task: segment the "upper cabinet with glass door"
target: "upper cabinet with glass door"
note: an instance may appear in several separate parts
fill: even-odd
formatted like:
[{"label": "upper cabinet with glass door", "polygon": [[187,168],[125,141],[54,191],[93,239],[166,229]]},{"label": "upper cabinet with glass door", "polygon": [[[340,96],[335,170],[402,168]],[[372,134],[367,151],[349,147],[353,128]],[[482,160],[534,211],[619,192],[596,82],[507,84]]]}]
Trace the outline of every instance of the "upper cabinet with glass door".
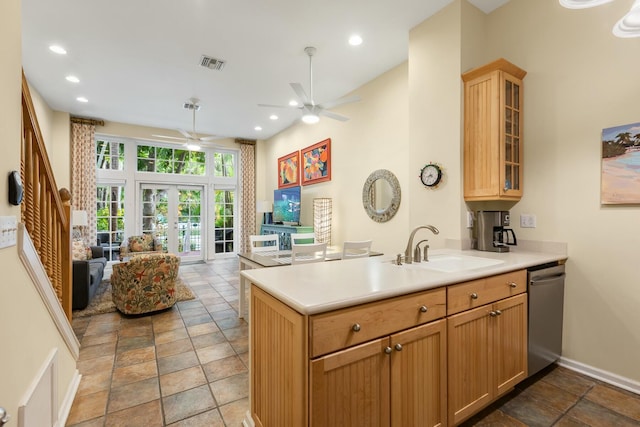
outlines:
[{"label": "upper cabinet with glass door", "polygon": [[523,173],[522,160],[523,148],[522,129],[523,117],[522,113],[523,97],[522,80],[527,72],[502,58],[488,64],[464,73],[462,77],[464,84],[464,197],[466,201],[499,200],[519,201],[522,196],[523,184],[522,179]]}]

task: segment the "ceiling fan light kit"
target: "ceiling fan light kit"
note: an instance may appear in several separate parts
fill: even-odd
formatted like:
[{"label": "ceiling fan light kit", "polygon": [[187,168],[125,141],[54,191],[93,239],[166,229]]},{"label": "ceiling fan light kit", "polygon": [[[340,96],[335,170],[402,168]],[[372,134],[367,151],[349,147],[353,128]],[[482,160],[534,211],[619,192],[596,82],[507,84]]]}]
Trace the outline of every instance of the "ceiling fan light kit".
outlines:
[{"label": "ceiling fan light kit", "polygon": [[[612,30],[612,32],[616,37],[625,38],[640,37],[640,0],[635,0],[628,13],[623,16],[615,25]],[[563,7],[571,9],[580,9],[589,8],[612,2],[614,0],[559,0],[559,2]]]},{"label": "ceiling fan light kit", "polygon": [[184,141],[183,147],[191,151],[198,151],[202,149],[201,142],[208,142],[216,139],[220,139],[223,137],[215,136],[209,136],[201,137],[196,133],[195,118],[196,117],[195,113],[200,110],[199,98],[191,98],[183,104],[183,108],[192,111],[192,131],[190,133],[182,129],[176,129],[179,133],[183,135],[183,138],[179,138],[171,136],[159,135],[153,135],[151,136],[162,138]]},{"label": "ceiling fan light kit", "polygon": [[328,110],[337,106],[359,101],[359,96],[344,97],[336,100],[327,102],[320,104],[316,104],[313,97],[313,69],[312,58],[316,52],[316,48],[309,46],[303,50],[309,58],[309,96],[305,91],[300,83],[290,83],[291,87],[298,97],[298,101],[293,100],[289,102],[289,106],[266,104],[258,104],[258,106],[272,108],[294,108],[301,109],[303,112],[301,119],[305,124],[314,124],[319,122],[321,115],[340,121],[346,121],[350,118]]}]

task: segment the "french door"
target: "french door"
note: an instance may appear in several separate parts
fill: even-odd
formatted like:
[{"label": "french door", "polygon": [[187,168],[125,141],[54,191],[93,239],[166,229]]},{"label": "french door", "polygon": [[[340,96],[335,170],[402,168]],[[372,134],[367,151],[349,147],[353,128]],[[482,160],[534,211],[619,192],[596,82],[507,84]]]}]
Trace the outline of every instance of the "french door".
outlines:
[{"label": "french door", "polygon": [[140,225],[142,232],[152,232],[162,241],[164,251],[178,255],[184,261],[197,261],[205,259],[204,248],[206,248],[206,235],[203,206],[206,206],[203,199],[204,194],[204,186],[189,185],[149,184],[144,183],[140,185]]}]

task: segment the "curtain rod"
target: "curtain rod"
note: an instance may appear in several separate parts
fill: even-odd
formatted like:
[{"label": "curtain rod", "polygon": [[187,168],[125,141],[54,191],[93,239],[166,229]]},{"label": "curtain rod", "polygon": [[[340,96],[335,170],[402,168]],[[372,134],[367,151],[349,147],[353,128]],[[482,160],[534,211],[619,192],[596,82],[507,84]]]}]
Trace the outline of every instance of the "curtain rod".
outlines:
[{"label": "curtain rod", "polygon": [[255,147],[256,143],[256,140],[251,140],[239,138],[237,138],[236,137],[235,142],[239,144],[254,145]]},{"label": "curtain rod", "polygon": [[85,124],[97,126],[104,126],[104,120],[99,120],[86,118],[76,117],[71,117],[70,121],[72,123]]}]

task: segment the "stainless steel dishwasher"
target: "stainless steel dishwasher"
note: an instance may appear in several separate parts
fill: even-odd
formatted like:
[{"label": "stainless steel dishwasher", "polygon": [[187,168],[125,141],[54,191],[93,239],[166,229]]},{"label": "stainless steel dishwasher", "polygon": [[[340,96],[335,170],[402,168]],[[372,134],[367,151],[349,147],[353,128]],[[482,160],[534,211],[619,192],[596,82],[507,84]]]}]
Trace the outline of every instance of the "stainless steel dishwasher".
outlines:
[{"label": "stainless steel dishwasher", "polygon": [[563,314],[565,267],[556,262],[529,268],[528,273],[528,375],[531,376],[560,358],[562,347]]}]

